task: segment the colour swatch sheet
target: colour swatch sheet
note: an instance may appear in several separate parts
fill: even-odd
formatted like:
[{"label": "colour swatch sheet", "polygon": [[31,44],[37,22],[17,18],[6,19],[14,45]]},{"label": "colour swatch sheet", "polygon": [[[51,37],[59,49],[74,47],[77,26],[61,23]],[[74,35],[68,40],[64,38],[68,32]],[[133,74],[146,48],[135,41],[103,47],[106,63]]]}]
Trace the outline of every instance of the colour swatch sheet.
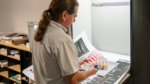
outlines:
[{"label": "colour swatch sheet", "polygon": [[97,70],[98,68],[98,72],[96,74],[101,76],[105,76],[107,74],[114,68],[118,65],[118,63],[107,60],[107,58],[99,51],[92,45],[87,37],[86,33],[84,31],[81,33],[75,38],[73,40],[77,48],[79,55],[78,53],[79,60],[81,59],[88,58],[89,60],[88,62],[84,63],[81,67],[81,69],[86,70],[91,66],[89,65],[94,65]]}]

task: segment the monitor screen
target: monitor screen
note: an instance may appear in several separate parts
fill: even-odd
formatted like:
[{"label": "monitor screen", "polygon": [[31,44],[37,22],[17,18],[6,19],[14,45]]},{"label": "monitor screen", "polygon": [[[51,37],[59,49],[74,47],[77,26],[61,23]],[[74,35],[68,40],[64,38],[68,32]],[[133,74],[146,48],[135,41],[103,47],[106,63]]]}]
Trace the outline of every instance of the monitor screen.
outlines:
[{"label": "monitor screen", "polygon": [[85,45],[81,37],[77,42],[75,42],[76,47],[78,51],[78,57],[79,57],[87,53],[88,51],[89,53],[89,51]]},{"label": "monitor screen", "polygon": [[32,21],[34,22],[28,22],[28,26],[29,38],[30,50],[32,53],[32,42],[35,32],[38,27],[38,22]]}]

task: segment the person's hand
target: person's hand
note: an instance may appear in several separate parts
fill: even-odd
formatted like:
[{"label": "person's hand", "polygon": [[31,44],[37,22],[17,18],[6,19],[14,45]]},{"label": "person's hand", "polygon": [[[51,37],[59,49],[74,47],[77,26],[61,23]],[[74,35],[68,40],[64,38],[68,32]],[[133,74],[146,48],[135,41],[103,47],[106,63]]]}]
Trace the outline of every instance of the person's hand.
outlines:
[{"label": "person's hand", "polygon": [[84,62],[88,62],[90,60],[86,58],[85,59],[79,60],[79,68],[81,68],[81,66]]},{"label": "person's hand", "polygon": [[98,70],[93,66],[95,65],[93,65],[88,69],[90,76],[96,74]]}]

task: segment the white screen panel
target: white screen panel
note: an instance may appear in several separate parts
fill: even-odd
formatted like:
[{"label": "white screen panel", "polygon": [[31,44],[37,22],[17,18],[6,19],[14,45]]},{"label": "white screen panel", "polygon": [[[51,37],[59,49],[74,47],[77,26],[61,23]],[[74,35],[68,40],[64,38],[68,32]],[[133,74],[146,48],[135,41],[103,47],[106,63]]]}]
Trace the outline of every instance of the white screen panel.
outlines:
[{"label": "white screen panel", "polygon": [[99,50],[112,52],[124,54],[130,54],[130,5],[125,5],[121,6],[97,6],[99,7],[93,6],[92,9],[92,31],[93,45]]}]

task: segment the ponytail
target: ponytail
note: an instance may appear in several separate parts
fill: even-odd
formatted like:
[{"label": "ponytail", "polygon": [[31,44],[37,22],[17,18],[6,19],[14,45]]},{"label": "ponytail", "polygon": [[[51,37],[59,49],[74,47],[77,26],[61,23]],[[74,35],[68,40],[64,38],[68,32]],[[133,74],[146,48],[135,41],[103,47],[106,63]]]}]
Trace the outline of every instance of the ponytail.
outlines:
[{"label": "ponytail", "polygon": [[47,29],[48,25],[50,22],[50,18],[48,12],[49,14],[48,10],[45,10],[42,15],[42,19],[40,21],[38,25],[39,25],[38,29],[34,37],[35,41],[37,41],[37,42],[42,40],[43,36],[45,33]]}]

